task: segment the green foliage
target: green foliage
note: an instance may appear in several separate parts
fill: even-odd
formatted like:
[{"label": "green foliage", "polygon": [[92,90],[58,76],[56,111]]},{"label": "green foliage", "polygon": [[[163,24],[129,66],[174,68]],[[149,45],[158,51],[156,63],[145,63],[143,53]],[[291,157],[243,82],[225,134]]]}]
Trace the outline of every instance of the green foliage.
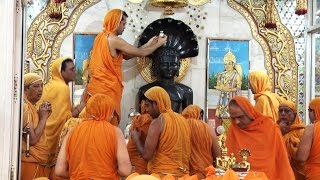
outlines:
[{"label": "green foliage", "polygon": [[214,89],[214,86],[218,85],[217,84],[217,75],[214,74],[216,73],[212,73],[212,74],[209,78],[209,89]]},{"label": "green foliage", "polygon": [[243,75],[242,78],[241,90],[248,90],[248,82],[249,84],[248,76],[247,75]]},{"label": "green foliage", "polygon": [[75,84],[78,85],[83,85],[82,76],[82,70],[78,69],[76,71],[76,77]]}]

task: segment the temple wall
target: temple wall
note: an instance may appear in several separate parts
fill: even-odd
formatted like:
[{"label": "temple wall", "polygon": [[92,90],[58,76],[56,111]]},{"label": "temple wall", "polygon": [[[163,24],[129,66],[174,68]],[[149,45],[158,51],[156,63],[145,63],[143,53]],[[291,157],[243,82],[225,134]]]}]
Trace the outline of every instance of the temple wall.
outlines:
[{"label": "temple wall", "polygon": [[[194,92],[194,104],[197,104],[204,108],[206,107],[206,92],[207,38],[228,39],[239,39],[250,40],[250,69],[258,70],[264,70],[264,54],[259,44],[253,39],[249,25],[242,15],[228,6],[227,1],[212,1],[212,2],[200,7],[195,7],[203,12],[207,12],[206,19],[198,22],[191,22],[191,25],[196,35],[200,37],[198,40],[199,46],[199,55],[191,59],[191,65],[187,74],[181,83],[182,83],[192,88]],[[128,13],[130,21],[131,16],[138,13],[131,13],[129,7],[135,7],[138,5],[132,4],[127,5],[127,1],[116,1],[108,2],[103,0],[85,11],[79,19],[74,32],[81,33],[87,33],[98,32],[102,29],[103,17],[108,10],[114,8],[119,8],[124,10]],[[136,65],[136,59],[123,62],[123,79],[124,89],[122,101],[122,118],[121,127],[123,128],[128,121],[128,113],[130,112],[130,108],[135,107],[135,97],[138,91],[139,87],[147,83],[140,75]],[[144,14],[141,16],[145,15],[144,20],[148,24],[157,19],[163,18],[162,9],[154,8],[143,5]],[[73,56],[73,36],[71,33],[64,41],[61,47],[60,55]],[[133,33],[130,25],[127,24],[124,34],[121,37],[131,44],[136,44],[137,40],[134,36],[138,35],[137,31]],[[184,21],[187,25],[190,17],[185,10],[179,9],[181,10],[175,10],[175,14],[168,17]],[[205,28],[199,30],[195,28],[193,23],[198,23]]]}]

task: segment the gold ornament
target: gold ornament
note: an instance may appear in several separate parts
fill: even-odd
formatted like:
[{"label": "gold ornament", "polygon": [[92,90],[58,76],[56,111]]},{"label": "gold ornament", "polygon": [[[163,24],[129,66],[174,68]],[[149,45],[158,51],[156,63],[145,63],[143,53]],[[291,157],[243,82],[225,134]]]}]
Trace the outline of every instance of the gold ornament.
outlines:
[{"label": "gold ornament", "polygon": [[186,0],[149,0],[149,3],[153,6],[162,8],[166,8],[164,10],[164,15],[170,15],[174,14],[173,9],[174,8],[179,8],[186,7],[188,5],[188,1]]},{"label": "gold ornament", "polygon": [[297,0],[296,3],[296,5],[295,14],[300,15],[305,15],[307,12],[307,0]]},{"label": "gold ornament", "polygon": [[201,6],[209,2],[209,0],[188,0],[188,3],[195,6]]},{"label": "gold ornament", "polygon": [[271,1],[267,1],[266,3],[266,7],[265,12],[266,12],[265,27],[269,29],[273,29],[277,27],[276,24],[274,13],[275,9],[276,9],[274,5],[274,1],[272,0]]}]

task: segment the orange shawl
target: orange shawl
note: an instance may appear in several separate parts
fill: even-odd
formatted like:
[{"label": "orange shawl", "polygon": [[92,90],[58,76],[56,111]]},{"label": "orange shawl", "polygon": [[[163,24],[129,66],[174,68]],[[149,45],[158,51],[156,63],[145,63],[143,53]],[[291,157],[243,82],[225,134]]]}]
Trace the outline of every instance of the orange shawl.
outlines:
[{"label": "orange shawl", "polygon": [[49,161],[50,164],[53,165],[55,164],[55,160],[54,160],[61,131],[65,123],[72,115],[71,109],[70,92],[69,86],[65,82],[61,74],[61,68],[62,62],[69,58],[64,57],[60,57],[53,62],[52,67],[52,79],[45,85],[41,99],[39,102],[40,105],[44,101],[49,101],[52,105],[52,112],[48,119],[47,119],[45,131],[47,138],[48,146],[50,154]]},{"label": "orange shawl", "polygon": [[191,144],[190,167],[190,175],[194,175],[195,173],[200,178],[198,179],[203,179],[205,176],[207,171],[205,169],[209,166],[213,164],[213,151],[212,153],[213,139],[210,130],[209,126],[204,122],[200,120],[200,113],[202,109],[199,106],[195,105],[190,105],[184,109],[182,113],[182,115],[186,118],[190,128],[191,134]]},{"label": "orange shawl", "polygon": [[[22,145],[22,152],[21,161],[24,162],[32,162],[36,163],[45,164],[48,162],[48,155],[49,157],[47,142],[46,136],[44,132],[43,133],[40,138],[36,145],[32,146],[30,146],[30,156],[26,158],[26,149],[27,145],[26,143],[26,139],[23,138]],[[24,98],[23,111],[23,129],[27,127],[31,123],[33,123],[34,130],[36,128],[39,122],[39,117],[37,111],[36,106],[31,103],[27,98]]]},{"label": "orange shawl", "polygon": [[66,155],[69,166],[70,179],[87,179],[91,178],[98,179],[119,179],[117,171],[117,163],[116,152],[117,148],[116,133],[115,127],[109,123],[114,110],[114,105],[111,98],[102,94],[96,94],[88,100],[86,108],[86,118],[77,126],[73,130],[67,142],[66,149]]},{"label": "orange shawl", "polygon": [[115,105],[116,112],[119,117],[111,122],[114,125],[118,126],[121,116],[120,106],[123,89],[122,78],[122,72],[121,68],[123,57],[123,55],[120,51],[118,57],[112,57],[109,48],[107,39],[110,33],[114,33],[117,28],[118,27],[122,17],[122,10],[118,9],[113,9],[107,13],[104,19],[104,31],[98,34],[95,39],[93,46],[92,53],[89,66],[90,78],[89,84],[87,86],[87,95],[86,99],[88,99],[88,96],[91,96],[97,93],[105,94],[112,98]]},{"label": "orange shawl", "polygon": [[295,119],[293,123],[290,127],[290,132],[286,133],[288,134],[283,135],[283,137],[288,154],[291,165],[297,180],[304,179],[305,179],[304,174],[303,167],[303,163],[300,162],[296,160],[296,153],[300,144],[300,141],[303,135],[305,126],[304,124],[297,113],[297,111],[296,107],[294,103],[290,101],[283,101],[280,105],[279,107],[283,106],[288,107],[293,111],[296,115]]},{"label": "orange shawl", "polygon": [[270,117],[264,116],[252,106],[247,98],[238,96],[231,99],[237,102],[239,106],[253,121],[244,129],[239,129],[233,120],[227,134],[226,145],[228,149],[228,153],[234,153],[234,154],[239,162],[240,158],[238,153],[240,149],[246,148],[250,150],[251,156],[247,159],[251,164],[251,171],[263,172],[272,180],[281,180],[285,179],[292,180],[294,179],[294,175],[290,165],[288,157],[282,138],[281,132],[277,126]]},{"label": "orange shawl", "polygon": [[313,140],[312,145],[310,151],[309,157],[305,163],[305,174],[306,178],[311,180],[315,180],[319,179],[320,175],[320,98],[316,98],[312,100],[309,105],[309,108],[314,110],[315,116],[315,121],[313,135]]},{"label": "orange shawl", "polygon": [[[141,132],[141,137],[140,137],[143,144],[145,142],[150,124],[151,124],[152,118],[149,114],[145,114],[145,104],[144,99],[141,103],[141,111],[142,115],[139,115],[132,118],[132,123],[130,129],[130,131],[134,129],[136,129]],[[131,163],[135,167],[134,171],[140,174],[146,174],[148,173],[147,166],[148,162],[143,159],[138,151],[137,152],[136,146],[133,140],[130,135],[130,137],[127,146],[128,151]]]},{"label": "orange shawl", "polygon": [[270,116],[274,121],[275,123],[278,119],[278,111],[279,105],[284,99],[275,93],[271,92],[272,87],[268,76],[266,72],[262,71],[254,71],[249,73],[249,80],[251,87],[253,90],[255,94],[254,93],[254,98],[256,102],[255,105],[256,109],[264,115],[266,116]]},{"label": "orange shawl", "polygon": [[[190,129],[184,117],[179,114],[172,111],[171,106],[170,98],[167,92],[162,88],[158,86],[155,86],[146,91],[144,95],[150,100],[156,102],[158,107],[161,114],[160,117],[163,121],[163,128],[159,140],[157,149],[153,157],[148,164],[148,169],[149,173],[155,173],[160,174],[167,173],[174,174],[181,177],[189,173],[190,148]],[[185,171],[180,170],[184,169]]]}]

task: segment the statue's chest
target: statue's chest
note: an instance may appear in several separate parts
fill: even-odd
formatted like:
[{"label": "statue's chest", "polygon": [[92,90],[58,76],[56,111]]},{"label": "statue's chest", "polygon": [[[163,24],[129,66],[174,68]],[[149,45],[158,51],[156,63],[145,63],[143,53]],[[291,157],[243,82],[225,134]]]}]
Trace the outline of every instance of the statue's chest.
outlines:
[{"label": "statue's chest", "polygon": [[182,101],[183,97],[183,92],[179,87],[171,86],[164,86],[166,87],[162,87],[166,90],[170,97],[171,101],[180,102]]}]

